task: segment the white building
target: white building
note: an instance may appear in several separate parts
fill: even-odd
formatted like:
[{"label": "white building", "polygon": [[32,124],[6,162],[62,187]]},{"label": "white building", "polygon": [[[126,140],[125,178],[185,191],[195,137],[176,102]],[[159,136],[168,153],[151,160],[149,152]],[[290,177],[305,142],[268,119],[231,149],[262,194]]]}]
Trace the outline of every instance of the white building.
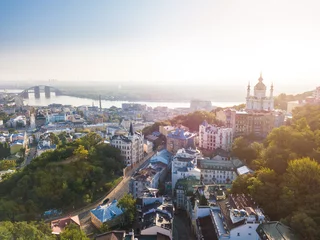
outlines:
[{"label": "white building", "polygon": [[224,150],[227,151],[231,150],[233,139],[233,129],[231,128],[219,127],[215,125],[211,125],[206,122],[208,121],[204,121],[199,127],[199,147],[202,148],[209,150],[214,150],[219,148]]},{"label": "white building", "polygon": [[159,186],[159,182],[164,182],[167,175],[169,171],[172,157],[171,153],[166,150],[162,150],[161,152],[157,152],[150,160],[150,164],[146,167],[140,170],[136,173],[134,175],[130,180],[129,185],[129,191],[135,198],[140,197],[145,193],[146,189],[150,188],[153,189],[157,189]]},{"label": "white building", "polygon": [[21,116],[17,116],[16,118],[8,120],[6,124],[8,128],[25,127],[26,125],[26,117],[22,115]]},{"label": "white building", "polygon": [[270,90],[270,94],[269,98],[266,94],[267,89],[264,83],[263,82],[262,74],[260,74],[260,78],[257,80],[259,81],[254,87],[254,95],[251,95],[250,90],[250,84],[248,84],[247,92],[246,105],[246,110],[258,111],[267,110],[265,111],[270,111],[274,110],[273,88],[272,84]]},{"label": "white building", "polygon": [[111,145],[121,150],[121,154],[124,158],[124,161],[125,165],[129,166],[134,165],[139,162],[143,160],[144,156],[144,137],[143,135],[138,133],[134,133],[132,125],[131,125],[129,133],[127,136],[123,135],[114,135],[111,139]]},{"label": "white building", "polygon": [[149,154],[153,152],[153,143],[147,140],[144,140],[144,152],[147,154]]},{"label": "white building", "polygon": [[180,149],[173,158],[172,163],[172,188],[173,192],[176,184],[179,179],[182,179],[194,176],[196,179],[200,180],[201,175],[200,171],[197,167],[197,158],[201,157],[200,153],[198,151],[189,149]]},{"label": "white building", "polygon": [[236,179],[237,175],[237,169],[243,166],[243,164],[240,160],[236,159],[228,160],[224,160],[204,159],[199,159],[198,162],[197,166],[201,173],[202,182],[205,184],[229,184]]},{"label": "white building", "polygon": [[[196,231],[197,239],[206,240],[216,239],[221,240],[257,240],[261,239],[258,234],[257,228],[266,222],[266,219],[261,209],[247,196],[243,194],[236,196],[230,195],[227,203],[231,205],[223,212],[220,207],[201,208],[197,210],[195,215],[196,219]],[[201,210],[199,215],[198,210]]]}]

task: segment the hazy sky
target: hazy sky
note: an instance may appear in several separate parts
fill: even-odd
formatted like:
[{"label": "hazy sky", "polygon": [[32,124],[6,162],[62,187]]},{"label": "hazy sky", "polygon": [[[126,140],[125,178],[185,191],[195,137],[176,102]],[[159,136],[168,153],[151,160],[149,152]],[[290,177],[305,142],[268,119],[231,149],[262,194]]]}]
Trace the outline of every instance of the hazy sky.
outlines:
[{"label": "hazy sky", "polygon": [[262,70],[266,84],[274,83],[275,88],[287,86],[301,91],[311,89],[318,84],[320,77],[320,5],[320,1],[296,0],[221,0],[195,1],[183,0],[123,0],[107,1],[57,0],[53,1],[33,0],[1,0],[0,5],[0,80],[44,80],[52,78],[62,81],[79,81],[90,80],[110,82],[133,82],[229,85],[247,85],[249,80],[254,85]]}]

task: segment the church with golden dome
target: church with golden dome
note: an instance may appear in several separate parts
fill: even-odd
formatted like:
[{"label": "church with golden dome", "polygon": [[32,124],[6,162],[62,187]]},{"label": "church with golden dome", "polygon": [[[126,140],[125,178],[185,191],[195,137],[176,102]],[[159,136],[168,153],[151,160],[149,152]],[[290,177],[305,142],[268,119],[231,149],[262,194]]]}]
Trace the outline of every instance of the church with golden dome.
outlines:
[{"label": "church with golden dome", "polygon": [[246,101],[246,110],[249,111],[270,111],[274,110],[273,86],[273,84],[272,83],[270,90],[270,95],[268,96],[266,95],[267,89],[266,85],[263,82],[262,73],[260,73],[260,78],[259,76],[258,82],[254,87],[254,91],[253,95],[251,95],[250,86],[250,84],[248,84]]}]

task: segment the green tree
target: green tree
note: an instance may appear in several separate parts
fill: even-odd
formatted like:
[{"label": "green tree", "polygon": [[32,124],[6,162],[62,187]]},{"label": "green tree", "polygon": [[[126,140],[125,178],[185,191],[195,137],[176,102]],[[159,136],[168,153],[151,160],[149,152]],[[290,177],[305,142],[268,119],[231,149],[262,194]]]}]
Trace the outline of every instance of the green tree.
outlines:
[{"label": "green tree", "polygon": [[77,149],[74,150],[74,156],[75,154],[78,158],[82,159],[86,159],[88,156],[88,150],[85,149],[84,146],[80,145]]},{"label": "green tree", "polygon": [[48,233],[49,226],[47,225],[46,229],[44,229],[44,226],[38,227],[37,223],[17,222],[14,223],[7,221],[3,222],[0,222],[0,239],[5,240],[10,240],[15,239],[19,240],[21,239],[36,240],[40,239],[49,240],[54,240],[55,238],[51,233],[51,232]]},{"label": "green tree", "polygon": [[124,210],[125,222],[129,225],[131,225],[133,223],[136,211],[136,202],[134,198],[133,198],[131,194],[126,194],[120,199],[117,205],[118,205],[118,207]]},{"label": "green tree", "polygon": [[60,235],[60,239],[63,240],[89,240],[89,239],[86,235],[80,228],[80,227],[74,224],[69,224]]}]

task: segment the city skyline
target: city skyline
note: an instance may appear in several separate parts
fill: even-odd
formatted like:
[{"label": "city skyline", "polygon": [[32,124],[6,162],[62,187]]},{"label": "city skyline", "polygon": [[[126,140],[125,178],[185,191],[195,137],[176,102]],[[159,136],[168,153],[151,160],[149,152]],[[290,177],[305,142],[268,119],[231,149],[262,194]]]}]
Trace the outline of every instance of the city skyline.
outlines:
[{"label": "city skyline", "polygon": [[57,1],[53,2],[31,1],[26,2],[8,1],[0,3],[0,81],[36,81],[50,79],[56,79],[61,82],[66,81],[81,82],[93,80],[107,83],[126,82],[141,84],[169,84],[233,86],[246,86],[249,80],[254,86],[261,70],[268,88],[273,81],[276,91],[283,91],[289,86],[292,92],[306,91],[315,88],[320,77],[316,56],[320,55],[320,48],[317,43],[320,39],[320,18],[317,14],[319,3],[315,1],[306,1],[302,3],[298,1],[257,1],[247,0],[242,2],[232,1],[163,1],[159,2],[141,1],[109,1],[104,3],[96,1]]}]

